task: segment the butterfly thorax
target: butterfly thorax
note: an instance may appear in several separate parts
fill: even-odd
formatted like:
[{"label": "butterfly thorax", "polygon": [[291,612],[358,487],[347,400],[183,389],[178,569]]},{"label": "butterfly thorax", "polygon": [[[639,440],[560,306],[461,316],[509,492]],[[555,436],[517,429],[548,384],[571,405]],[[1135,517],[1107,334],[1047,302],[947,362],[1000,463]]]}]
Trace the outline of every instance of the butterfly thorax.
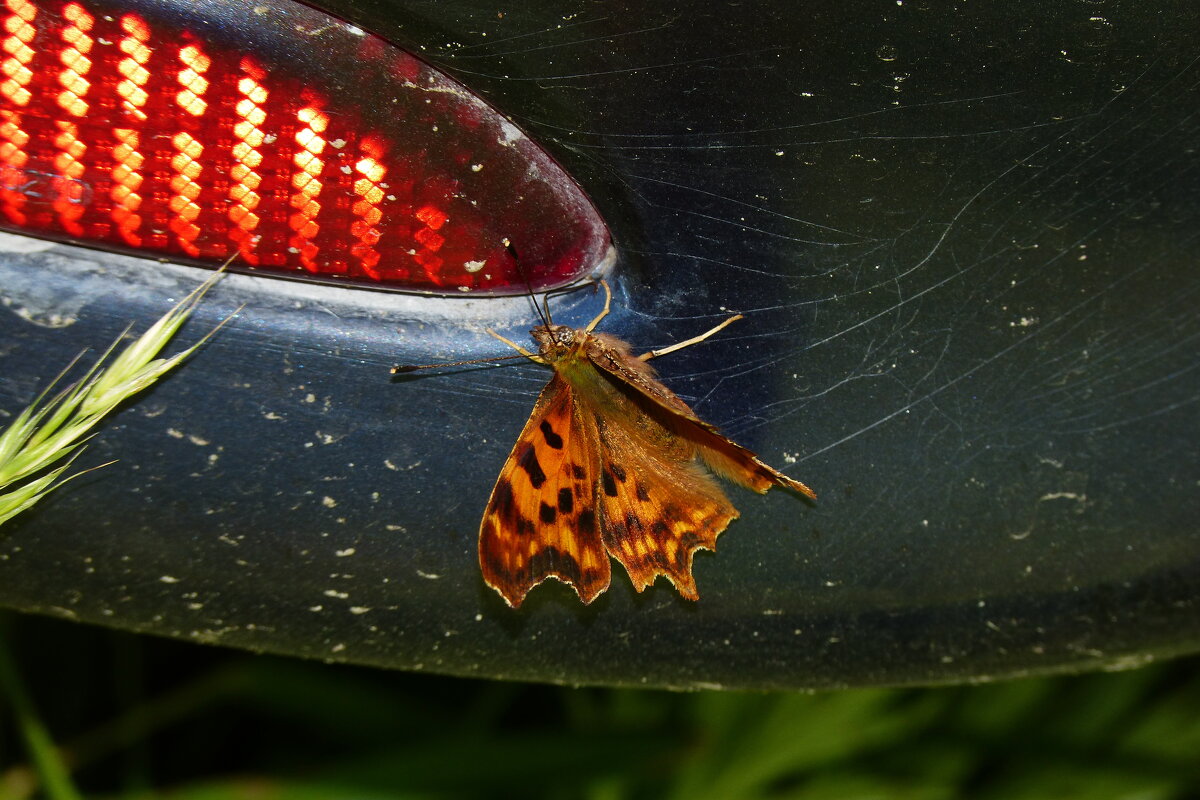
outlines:
[{"label": "butterfly thorax", "polygon": [[[667,388],[657,381],[653,368],[630,353],[628,344],[612,335],[552,324],[534,327],[530,334],[539,347],[538,357],[551,367],[578,392],[609,414],[621,412],[640,391],[669,406],[676,406],[690,414],[686,407]],[[632,396],[629,390],[636,386]]]},{"label": "butterfly thorax", "polygon": [[[574,388],[592,401],[612,412],[614,404],[620,404],[622,393],[605,369],[597,369],[597,361],[610,365],[630,359],[627,344],[613,337],[567,326],[550,324],[536,327],[531,330],[531,336],[538,345],[538,356]],[[648,371],[649,367],[636,362],[643,370]]]}]

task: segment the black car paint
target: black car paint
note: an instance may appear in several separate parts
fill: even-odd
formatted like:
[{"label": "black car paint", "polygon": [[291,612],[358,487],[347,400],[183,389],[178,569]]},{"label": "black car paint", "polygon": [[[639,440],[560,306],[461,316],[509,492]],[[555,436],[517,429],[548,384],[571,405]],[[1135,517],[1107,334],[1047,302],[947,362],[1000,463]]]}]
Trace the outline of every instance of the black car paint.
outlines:
[{"label": "black car paint", "polygon": [[[193,336],[244,302],[240,315],[184,369],[121,414],[90,447],[88,463],[119,462],[81,479],[0,533],[0,603],[90,622],[241,647],[396,668],[564,682],[687,687],[817,687],[950,681],[1125,664],[1197,649],[1200,548],[1197,273],[1196,9],[1164,1],[1142,6],[1009,4],[683,4],[658,0],[644,4],[535,2],[502,11],[483,3],[330,3],[327,8],[410,48],[482,94],[549,150],[584,186],[614,230],[618,306],[604,327],[643,348],[666,345],[740,310],[747,318],[711,341],[662,359],[663,378],[704,416],[821,494],[815,508],[784,494],[731,493],[741,513],[714,553],[696,556],[699,603],[684,602],[663,582],[637,596],[623,576],[589,608],[551,581],[514,613],[479,580],[474,537],[487,493],[547,374],[534,365],[495,366],[388,380],[389,364],[503,354],[485,326],[521,339],[534,314],[522,299],[434,300],[231,275],[187,330]],[[150,321],[206,273],[60,246],[5,239],[2,408],[18,409],[81,347],[104,345],[131,320]],[[585,322],[600,301],[585,291],[551,301],[558,322]]]}]

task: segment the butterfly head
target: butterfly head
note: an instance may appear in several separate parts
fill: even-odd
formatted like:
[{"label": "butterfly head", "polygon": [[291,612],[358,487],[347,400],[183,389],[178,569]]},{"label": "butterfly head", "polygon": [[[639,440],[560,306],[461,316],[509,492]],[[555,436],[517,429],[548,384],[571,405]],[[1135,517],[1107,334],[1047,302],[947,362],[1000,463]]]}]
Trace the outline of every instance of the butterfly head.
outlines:
[{"label": "butterfly head", "polygon": [[539,345],[539,354],[543,356],[561,355],[574,346],[579,339],[580,332],[566,325],[551,324],[535,326],[530,333],[532,338]]}]

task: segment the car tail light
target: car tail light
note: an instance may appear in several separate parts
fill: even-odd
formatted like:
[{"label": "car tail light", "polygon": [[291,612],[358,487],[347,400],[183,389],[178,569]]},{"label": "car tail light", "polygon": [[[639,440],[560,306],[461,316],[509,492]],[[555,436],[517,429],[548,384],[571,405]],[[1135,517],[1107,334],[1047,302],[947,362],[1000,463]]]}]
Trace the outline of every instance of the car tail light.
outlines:
[{"label": "car tail light", "polygon": [[601,262],[610,247],[606,228],[581,190],[542,149],[477,96],[426,63],[373,35],[292,0],[230,0],[181,3],[154,0],[0,0],[0,227],[56,239],[214,265],[232,257],[237,265],[274,273],[416,291],[517,293],[571,282]]}]

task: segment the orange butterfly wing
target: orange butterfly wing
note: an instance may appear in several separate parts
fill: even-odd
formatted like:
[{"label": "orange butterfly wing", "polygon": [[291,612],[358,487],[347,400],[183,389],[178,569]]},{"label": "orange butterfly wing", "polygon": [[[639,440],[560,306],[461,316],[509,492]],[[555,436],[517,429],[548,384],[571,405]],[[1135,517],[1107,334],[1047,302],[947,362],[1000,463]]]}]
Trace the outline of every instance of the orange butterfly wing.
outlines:
[{"label": "orange butterfly wing", "polygon": [[588,603],[610,586],[611,566],[602,542],[594,499],[597,476],[597,458],[592,419],[582,413],[573,390],[557,373],[541,393],[528,420],[498,478],[482,520],[479,541],[479,557],[484,579],[514,608],[519,606],[530,589],[550,576],[572,585],[584,603]]},{"label": "orange butterfly wing", "polygon": [[685,599],[699,599],[691,568],[695,549],[715,549],[716,538],[739,514],[713,480],[694,460],[696,449],[688,442],[672,435],[658,421],[630,405],[624,414],[614,417],[597,416],[600,451],[600,482],[596,494],[604,546],[626,569],[636,590],[641,592],[661,575],[666,575]]}]

